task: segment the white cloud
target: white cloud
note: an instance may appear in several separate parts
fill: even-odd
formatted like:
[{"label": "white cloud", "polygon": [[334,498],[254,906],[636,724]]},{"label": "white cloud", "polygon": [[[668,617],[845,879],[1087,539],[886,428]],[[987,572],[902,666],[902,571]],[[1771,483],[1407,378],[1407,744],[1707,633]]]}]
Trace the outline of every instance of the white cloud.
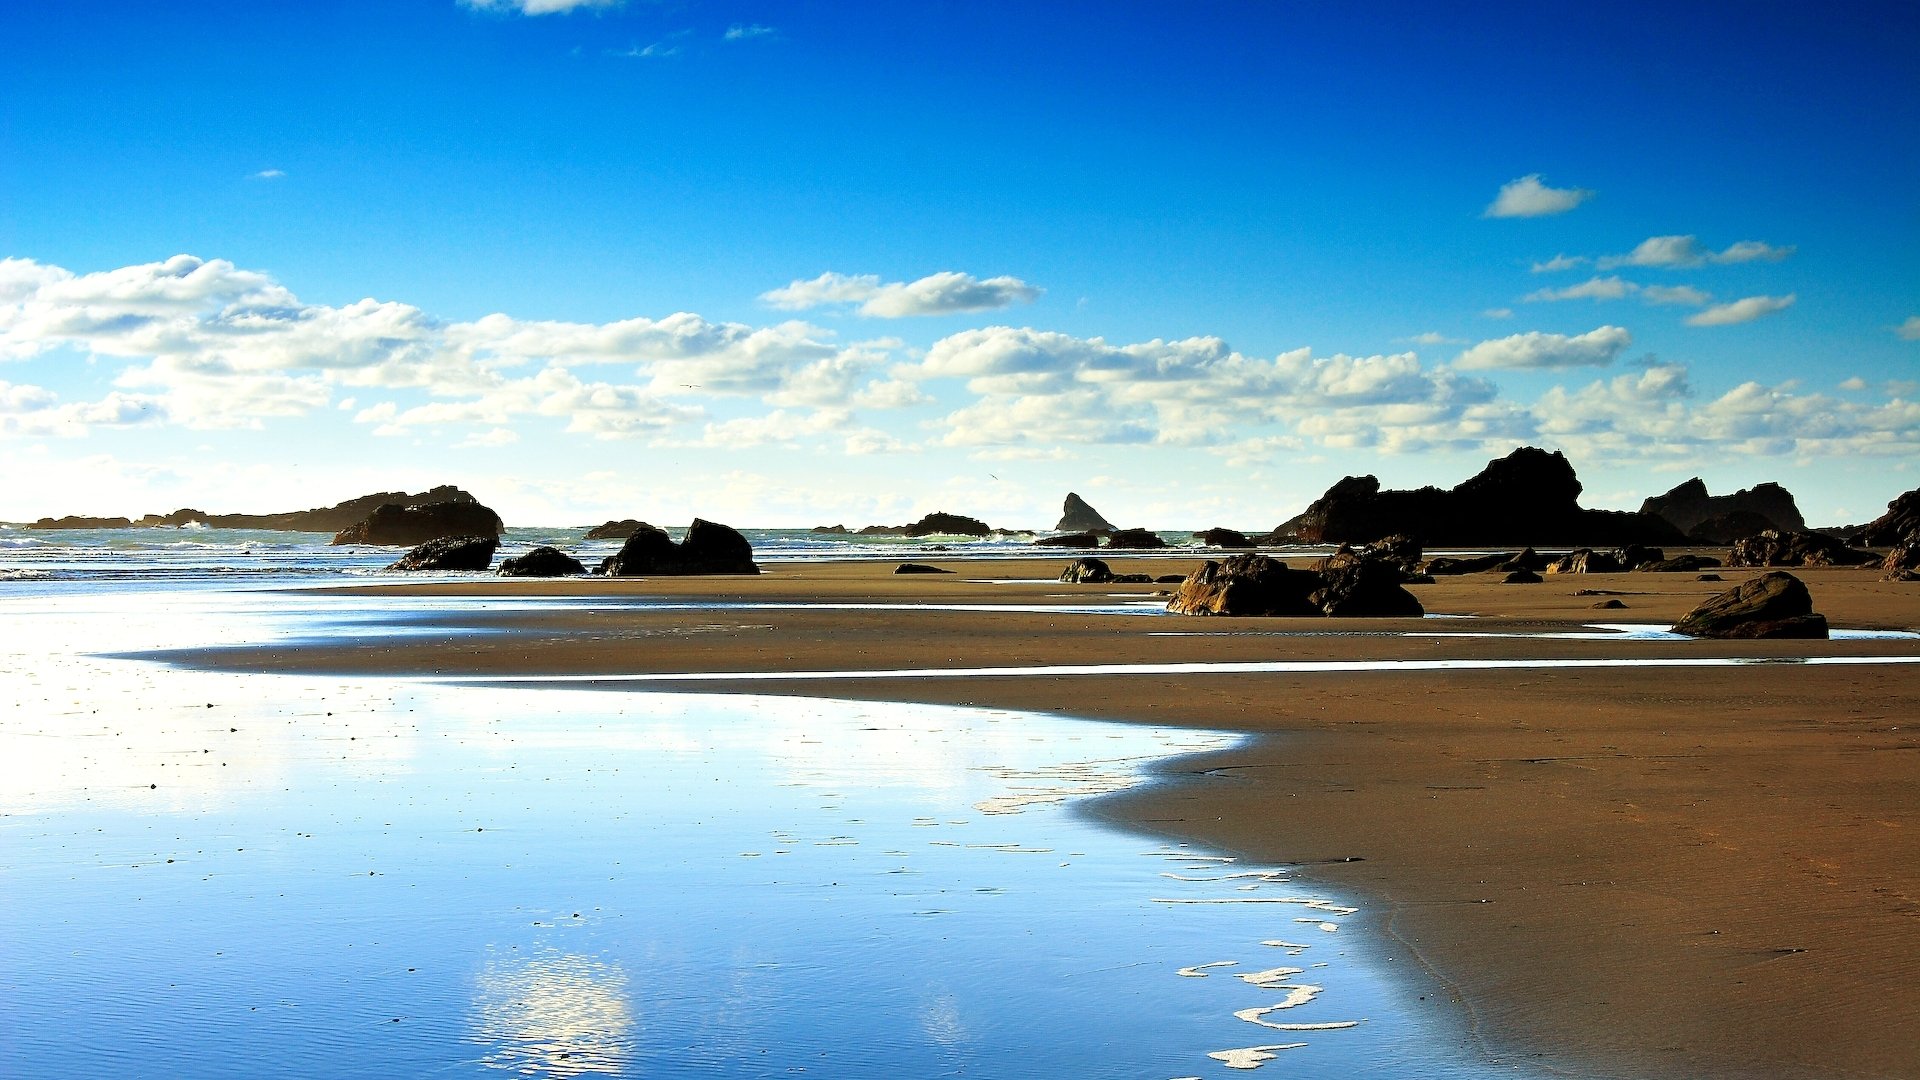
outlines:
[{"label": "white cloud", "polygon": [[1615,276],[1606,278],[1594,277],[1583,283],[1556,289],[1540,289],[1522,298],[1527,302],[1558,301],[1580,299],[1607,300],[1621,299],[1637,291],[1640,287],[1635,284]]},{"label": "white cloud", "polygon": [[250,174],[250,179],[265,180],[270,180],[284,178],[286,175],[284,171],[276,168],[269,168]]},{"label": "white cloud", "polygon": [[1630,266],[1657,268],[1689,268],[1712,264],[1731,264],[1758,261],[1780,261],[1797,250],[1792,246],[1776,247],[1757,241],[1739,241],[1718,252],[1705,248],[1694,235],[1669,235],[1651,237],[1643,241],[1629,253],[1599,258],[1595,264],[1602,269]]},{"label": "white cloud", "polygon": [[1001,276],[982,280],[965,273],[943,271],[909,282],[883,283],[877,274],[851,276],[828,271],[811,280],[797,280],[784,287],[763,293],[760,300],[783,310],[800,310],[833,304],[856,303],[862,315],[887,318],[952,314],[994,310],[1037,299],[1043,291],[1012,276]]},{"label": "white cloud", "polygon": [[1531,174],[1509,182],[1501,187],[1495,199],[1484,211],[1483,216],[1491,218],[1532,217],[1556,215],[1573,209],[1594,195],[1590,190],[1569,188],[1559,189],[1549,187],[1541,182],[1540,174]]},{"label": "white cloud", "polygon": [[1688,326],[1721,326],[1745,323],[1790,307],[1797,300],[1794,293],[1782,297],[1764,296],[1754,296],[1707,308],[1689,317],[1685,321]]},{"label": "white cloud", "polygon": [[623,50],[608,50],[607,56],[626,59],[665,59],[677,56],[681,53],[681,47],[661,41],[642,46],[635,45]]},{"label": "white cloud", "polygon": [[1640,295],[1648,303],[1666,305],[1703,306],[1711,301],[1711,294],[1688,285],[1668,286],[1653,285],[1641,288]]},{"label": "white cloud", "polygon": [[1867,381],[1858,376],[1853,376],[1837,384],[1837,388],[1852,392],[1865,391],[1868,387]]},{"label": "white cloud", "polygon": [[1894,331],[1901,339],[1909,341],[1920,341],[1920,315],[1909,316],[1902,324],[1900,324]]},{"label": "white cloud", "polygon": [[778,36],[778,30],[773,27],[759,24],[737,24],[730,25],[723,35],[723,39],[727,41],[738,41],[774,37]]},{"label": "white cloud", "polygon": [[460,5],[477,11],[521,14],[531,16],[569,13],[576,10],[603,8],[620,6],[625,0],[459,0]]},{"label": "white cloud", "polygon": [[1437,331],[1429,331],[1404,339],[1408,343],[1431,346],[1453,344],[1464,344],[1462,340],[1449,337]]},{"label": "white cloud", "polygon": [[1625,328],[1608,325],[1574,337],[1535,331],[1482,342],[1462,352],[1453,363],[1456,368],[1463,370],[1519,369],[1546,369],[1605,365],[1611,363],[1633,340]]},{"label": "white cloud", "polygon": [[1532,263],[1531,272],[1536,273],[1558,272],[1579,267],[1588,264],[1591,260],[1585,256],[1571,256],[1561,253],[1546,261]]},{"label": "white cloud", "polygon": [[1509,319],[1513,317],[1514,313],[1513,309],[1504,307],[1485,309],[1481,314],[1484,318],[1499,320]]}]

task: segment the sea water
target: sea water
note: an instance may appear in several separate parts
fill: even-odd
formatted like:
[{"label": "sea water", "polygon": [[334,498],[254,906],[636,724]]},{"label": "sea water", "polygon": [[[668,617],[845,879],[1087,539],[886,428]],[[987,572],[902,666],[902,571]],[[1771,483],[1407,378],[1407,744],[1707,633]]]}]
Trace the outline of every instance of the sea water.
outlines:
[{"label": "sea water", "polygon": [[223,589],[203,582],[160,590],[83,588],[0,600],[0,1075],[240,1077],[549,1076],[1222,1076],[1253,1068],[1301,1076],[1470,1077],[1525,1074],[1478,1051],[1409,958],[1379,932],[1376,914],[1298,873],[1099,824],[1075,807],[1141,779],[1154,761],[1227,744],[1227,736],[969,708],[600,690],[453,686],[428,681],[197,672],[107,655],[200,644],[309,639],[390,624],[395,600]]}]

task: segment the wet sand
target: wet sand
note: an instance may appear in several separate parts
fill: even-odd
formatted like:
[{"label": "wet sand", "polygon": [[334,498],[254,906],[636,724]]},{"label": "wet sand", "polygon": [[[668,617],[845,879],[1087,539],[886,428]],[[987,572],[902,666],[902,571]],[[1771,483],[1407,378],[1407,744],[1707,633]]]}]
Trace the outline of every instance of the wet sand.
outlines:
[{"label": "wet sand", "polygon": [[[1459,1004],[1464,1022],[1493,1049],[1579,1076],[1920,1077],[1920,666],[1780,665],[947,678],[687,684],[698,690],[961,703],[1258,734],[1233,750],[1168,763],[1162,784],[1098,801],[1094,810],[1119,822],[1278,863],[1299,863],[1383,912],[1391,931]],[[1474,620],[1270,620],[1133,617],[1065,611],[946,610],[928,605],[1062,607],[1153,599],[1162,586],[1073,586],[980,580],[1052,578],[1071,555],[1041,561],[948,563],[955,576],[892,576],[892,562],[780,565],[761,578],[523,581],[379,586],[408,594],[577,599],[560,607],[423,613],[418,636],[214,650],[175,659],[229,669],[464,676],[810,671],[1279,660],[1920,656],[1920,639],[1755,643],[1542,638],[1590,623],[1666,623],[1745,573],[1713,585],[1688,574],[1579,575],[1512,587],[1487,574],[1414,587],[1429,613],[1481,616]],[[1920,630],[1920,585],[1880,583],[1878,570],[1801,571],[1835,627]],[[1118,572],[1184,573],[1195,558],[1112,559]],[[839,608],[673,607],[658,603],[847,605]],[[1626,610],[1596,610],[1581,590],[1612,590]]]}]

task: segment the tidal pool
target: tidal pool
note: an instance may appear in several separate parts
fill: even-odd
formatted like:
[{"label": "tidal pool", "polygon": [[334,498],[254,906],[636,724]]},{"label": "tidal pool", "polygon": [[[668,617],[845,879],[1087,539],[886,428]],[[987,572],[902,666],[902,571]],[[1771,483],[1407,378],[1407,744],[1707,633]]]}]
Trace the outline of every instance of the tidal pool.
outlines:
[{"label": "tidal pool", "polygon": [[0,1074],[205,1077],[584,1076],[1211,1076],[1254,1067],[1308,1076],[1465,1077],[1527,1075],[1481,1054],[1365,909],[1287,871],[1104,827],[1074,806],[1138,781],[1152,761],[1225,744],[1224,736],[957,707],[194,672],[82,650],[310,634],[315,601],[172,595],[10,609],[0,693]]}]

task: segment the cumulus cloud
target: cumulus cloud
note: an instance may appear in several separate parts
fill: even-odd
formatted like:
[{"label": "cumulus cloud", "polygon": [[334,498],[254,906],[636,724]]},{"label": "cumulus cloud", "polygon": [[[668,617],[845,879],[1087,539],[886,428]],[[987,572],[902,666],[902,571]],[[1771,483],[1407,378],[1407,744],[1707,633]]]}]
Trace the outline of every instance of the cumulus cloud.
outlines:
[{"label": "cumulus cloud", "polygon": [[1583,266],[1591,262],[1587,256],[1571,256],[1561,253],[1548,260],[1532,263],[1531,272],[1536,273],[1545,273],[1558,272]]},{"label": "cumulus cloud", "polygon": [[1462,370],[1522,369],[1552,369],[1589,366],[1603,366],[1612,362],[1633,340],[1625,328],[1607,325],[1577,336],[1531,332],[1481,342],[1462,352],[1453,365]]},{"label": "cumulus cloud", "polygon": [[1540,289],[1523,298],[1527,302],[1558,301],[1580,299],[1607,300],[1621,299],[1637,291],[1640,287],[1635,284],[1615,276],[1606,278],[1594,277],[1583,283],[1558,289]]},{"label": "cumulus cloud", "polygon": [[909,282],[883,283],[878,275],[850,275],[828,272],[809,280],[796,280],[787,286],[761,294],[762,301],[782,310],[801,310],[836,304],[857,303],[859,313],[873,317],[890,318],[954,314],[994,310],[1037,299],[1043,291],[1011,276],[1001,276],[982,280],[965,273],[944,271]]},{"label": "cumulus cloud", "polygon": [[1901,339],[1909,341],[1920,341],[1920,315],[1907,317],[1894,331]]},{"label": "cumulus cloud", "polygon": [[1572,210],[1593,196],[1593,192],[1585,189],[1549,187],[1542,182],[1540,174],[1531,174],[1509,182],[1501,187],[1495,199],[1484,211],[1483,216],[1491,218],[1534,217],[1557,215]]},{"label": "cumulus cloud", "polygon": [[1753,296],[1706,308],[1684,320],[1688,326],[1719,326],[1741,324],[1784,310],[1795,302],[1796,294],[1790,294],[1781,297],[1767,296]]},{"label": "cumulus cloud", "polygon": [[1693,234],[1648,237],[1627,254],[1601,257],[1595,263],[1601,269],[1629,266],[1656,268],[1690,268],[1713,264],[1732,264],[1759,261],[1779,261],[1791,255],[1796,249],[1792,246],[1777,247],[1758,241],[1739,241],[1718,252],[1705,248]]},{"label": "cumulus cloud", "polygon": [[472,10],[497,13],[512,13],[530,16],[569,13],[576,10],[606,8],[620,6],[625,0],[457,0],[461,5]]}]

